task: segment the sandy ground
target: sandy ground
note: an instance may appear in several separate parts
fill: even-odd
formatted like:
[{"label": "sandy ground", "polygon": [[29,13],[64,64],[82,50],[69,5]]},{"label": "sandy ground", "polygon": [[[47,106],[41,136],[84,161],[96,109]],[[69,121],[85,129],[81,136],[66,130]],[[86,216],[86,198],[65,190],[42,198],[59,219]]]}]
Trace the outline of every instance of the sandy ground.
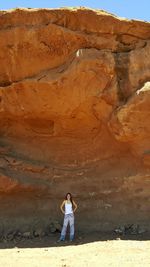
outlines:
[{"label": "sandy ground", "polygon": [[60,267],[100,267],[98,266],[107,267],[141,267],[145,266],[146,267],[150,266],[150,240],[123,240],[119,238],[110,240],[99,240],[95,241],[92,239],[80,238],[72,243],[68,242],[63,243],[59,244],[56,242],[57,238],[56,236],[51,239],[32,241],[25,242],[21,244],[16,244],[12,243],[1,245],[0,254],[0,267],[51,267],[49,266],[55,267],[59,266]]}]

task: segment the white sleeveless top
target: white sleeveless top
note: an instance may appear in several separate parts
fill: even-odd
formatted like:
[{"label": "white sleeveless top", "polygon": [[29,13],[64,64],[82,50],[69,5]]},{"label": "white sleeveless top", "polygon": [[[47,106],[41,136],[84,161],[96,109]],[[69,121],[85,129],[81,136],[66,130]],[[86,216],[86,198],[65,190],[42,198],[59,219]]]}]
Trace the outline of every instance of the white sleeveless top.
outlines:
[{"label": "white sleeveless top", "polygon": [[69,203],[65,202],[65,214],[69,214],[73,213],[72,204],[73,203]]}]

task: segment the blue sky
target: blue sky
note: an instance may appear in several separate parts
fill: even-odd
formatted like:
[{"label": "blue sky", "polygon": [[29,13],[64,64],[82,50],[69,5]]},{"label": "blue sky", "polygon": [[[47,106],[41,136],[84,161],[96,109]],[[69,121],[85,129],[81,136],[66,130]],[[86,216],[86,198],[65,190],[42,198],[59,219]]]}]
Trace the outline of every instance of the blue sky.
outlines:
[{"label": "blue sky", "polygon": [[63,1],[57,0],[1,0],[0,3],[0,9],[8,9],[18,7],[25,7],[54,8],[68,6],[83,6],[87,7],[103,9],[116,15],[123,17],[137,19],[141,20],[150,21],[150,0],[90,0],[92,1],[86,0],[88,1],[82,0],[67,0]]}]

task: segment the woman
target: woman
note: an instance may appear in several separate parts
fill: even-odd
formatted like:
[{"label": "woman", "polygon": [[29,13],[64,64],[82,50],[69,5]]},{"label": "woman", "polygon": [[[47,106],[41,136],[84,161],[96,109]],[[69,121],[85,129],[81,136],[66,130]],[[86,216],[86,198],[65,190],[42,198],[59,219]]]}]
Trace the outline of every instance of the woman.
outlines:
[{"label": "woman", "polygon": [[[67,193],[65,197],[65,199],[60,206],[60,208],[62,212],[65,216],[64,217],[63,227],[61,233],[60,239],[57,241],[63,241],[65,240],[66,232],[68,224],[69,222],[70,226],[70,241],[73,241],[74,237],[74,212],[75,212],[77,208],[77,204],[75,202],[72,198],[72,197],[71,193]],[[64,209],[65,206],[65,211]]]}]

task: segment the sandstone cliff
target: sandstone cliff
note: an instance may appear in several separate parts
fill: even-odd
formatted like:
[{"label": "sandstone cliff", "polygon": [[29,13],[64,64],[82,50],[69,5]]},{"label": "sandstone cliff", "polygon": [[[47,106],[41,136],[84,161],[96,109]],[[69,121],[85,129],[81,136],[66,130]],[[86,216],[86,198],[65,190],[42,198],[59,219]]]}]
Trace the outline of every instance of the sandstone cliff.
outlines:
[{"label": "sandstone cliff", "polygon": [[79,206],[76,218],[79,229],[88,229],[109,230],[119,224],[126,223],[138,223],[149,227],[150,185],[150,62],[150,23],[139,21],[121,19],[103,11],[72,8],[74,9],[18,9],[7,11],[0,11],[0,215],[1,226],[26,228],[38,224],[47,225],[52,218],[61,219],[59,205],[66,192],[71,191]]}]

